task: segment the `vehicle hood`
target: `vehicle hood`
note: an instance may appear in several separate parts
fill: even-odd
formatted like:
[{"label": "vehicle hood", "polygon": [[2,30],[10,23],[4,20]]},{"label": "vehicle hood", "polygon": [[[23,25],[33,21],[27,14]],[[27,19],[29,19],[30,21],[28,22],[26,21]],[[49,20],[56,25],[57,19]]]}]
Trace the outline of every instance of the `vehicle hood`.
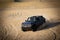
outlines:
[{"label": "vehicle hood", "polygon": [[32,23],[31,22],[24,22],[21,24],[25,25],[23,24],[27,25]]}]

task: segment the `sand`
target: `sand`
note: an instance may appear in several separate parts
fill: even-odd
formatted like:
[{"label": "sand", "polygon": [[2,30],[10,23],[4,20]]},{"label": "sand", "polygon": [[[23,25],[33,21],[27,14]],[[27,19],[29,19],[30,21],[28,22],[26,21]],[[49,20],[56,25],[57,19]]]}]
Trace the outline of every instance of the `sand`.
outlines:
[{"label": "sand", "polygon": [[[28,17],[36,15],[38,15],[36,16],[40,15],[44,16],[46,18],[46,22],[48,19],[49,22],[54,23],[55,21],[55,24],[59,22],[60,22],[60,4],[57,2],[46,2],[48,3],[44,2],[25,2],[23,3],[2,3],[2,6],[1,4],[0,9],[2,9],[0,12],[1,12],[0,15],[0,40],[60,40],[60,24],[58,25],[54,25],[54,27],[52,26],[50,26],[50,28],[45,29],[34,32],[32,31],[23,32],[21,29],[21,23],[25,21]],[[47,22],[47,24],[48,24],[48,23]]]}]

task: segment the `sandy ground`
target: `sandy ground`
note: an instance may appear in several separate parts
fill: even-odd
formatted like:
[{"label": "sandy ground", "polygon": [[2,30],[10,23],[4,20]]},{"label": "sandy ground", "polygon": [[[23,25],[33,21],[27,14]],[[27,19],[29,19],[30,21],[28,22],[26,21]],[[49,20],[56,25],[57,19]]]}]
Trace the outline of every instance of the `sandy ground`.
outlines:
[{"label": "sandy ground", "polygon": [[[36,2],[26,2],[22,3],[2,3],[0,7],[0,13],[1,11],[0,16],[0,40],[60,40],[60,4],[57,2],[58,3],[54,2],[46,2],[48,3],[44,2],[40,2],[42,3]],[[32,31],[23,32],[21,29],[21,23],[24,22],[25,19],[26,21],[27,17],[32,16],[35,15],[41,15],[45,17],[47,21],[48,20],[50,23],[47,22],[48,26],[49,27],[51,28],[48,28],[34,32]],[[51,24],[51,25],[50,26],[50,24]]]}]

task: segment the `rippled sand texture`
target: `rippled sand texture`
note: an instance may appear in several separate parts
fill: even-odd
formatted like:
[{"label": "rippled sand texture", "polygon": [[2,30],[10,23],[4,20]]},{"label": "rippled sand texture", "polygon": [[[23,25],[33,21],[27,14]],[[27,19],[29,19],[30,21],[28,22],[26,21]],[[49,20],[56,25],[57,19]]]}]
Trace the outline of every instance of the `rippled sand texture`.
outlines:
[{"label": "rippled sand texture", "polygon": [[[35,15],[42,15],[48,20],[50,20],[48,21],[52,23],[55,22],[60,22],[60,3],[58,2],[23,2],[25,3],[22,2],[20,3],[1,3],[0,10],[0,40],[60,40],[60,24],[58,25],[54,25],[53,23],[54,27],[49,24],[51,28],[49,28],[41,30],[35,32],[31,31],[23,32],[21,29],[21,23],[24,22],[25,19],[27,19],[27,17]],[[48,24],[48,23],[47,22],[47,24]]]}]

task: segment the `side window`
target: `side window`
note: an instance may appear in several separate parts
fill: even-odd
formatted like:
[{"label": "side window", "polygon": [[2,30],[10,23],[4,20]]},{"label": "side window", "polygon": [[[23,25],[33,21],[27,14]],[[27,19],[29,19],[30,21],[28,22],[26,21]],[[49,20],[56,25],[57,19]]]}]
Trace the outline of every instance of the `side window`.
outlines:
[{"label": "side window", "polygon": [[34,21],[36,21],[36,18],[34,18]]}]

